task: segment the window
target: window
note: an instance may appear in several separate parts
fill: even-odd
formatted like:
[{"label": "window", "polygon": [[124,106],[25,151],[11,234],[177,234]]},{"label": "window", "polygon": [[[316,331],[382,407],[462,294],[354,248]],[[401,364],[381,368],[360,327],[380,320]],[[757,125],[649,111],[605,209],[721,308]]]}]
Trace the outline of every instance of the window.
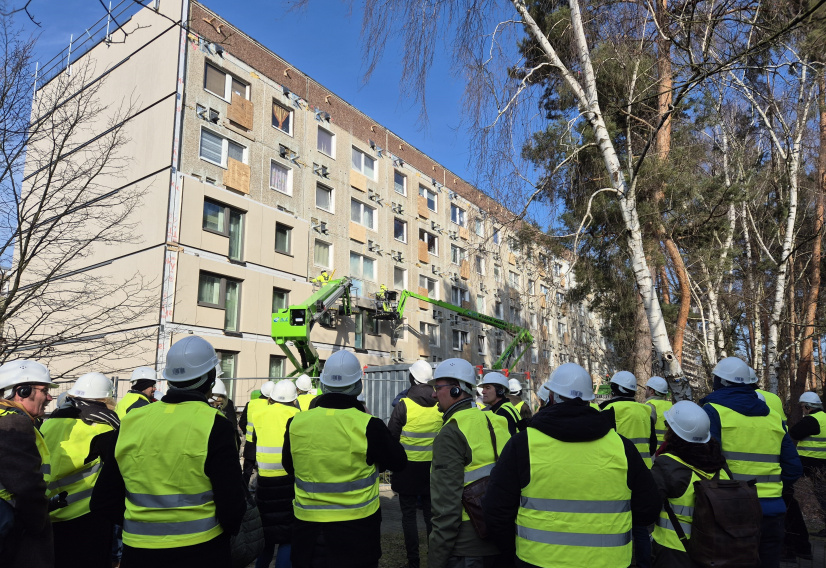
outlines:
[{"label": "window", "polygon": [[419,240],[427,243],[427,247],[428,253],[438,256],[438,237],[428,232],[423,229],[419,229]]},{"label": "window", "polygon": [[321,127],[318,127],[317,140],[317,150],[335,159],[335,135]]},{"label": "window", "polygon": [[504,352],[504,340],[502,339],[496,339],[495,342],[495,347],[496,353],[494,353],[498,356],[502,355]]},{"label": "window", "polygon": [[219,360],[220,375],[225,382],[228,399],[234,399],[235,395],[235,380],[226,380],[236,378],[237,361],[238,353],[236,352],[216,350],[216,354]]},{"label": "window", "polygon": [[437,325],[432,324],[424,322],[420,322],[420,333],[422,337],[427,337],[429,346],[438,347],[439,345],[440,336],[438,332],[439,328]]},{"label": "window", "polygon": [[222,70],[206,62],[205,73],[204,89],[216,95],[229,101],[233,93],[246,99],[249,99],[249,86]]},{"label": "window", "polygon": [[351,198],[351,220],[375,231],[375,209],[361,202]]},{"label": "window", "polygon": [[395,192],[405,196],[406,194],[407,178],[408,177],[396,170],[394,170],[394,188]]},{"label": "window", "polygon": [[375,179],[375,159],[367,155],[354,147],[352,149],[352,169],[363,174],[368,178],[372,180]]},{"label": "window", "polygon": [[474,220],[474,230],[476,235],[480,236],[484,236],[484,221],[478,218]]},{"label": "window", "polygon": [[399,267],[394,267],[394,289],[401,290],[405,290],[407,287],[407,270]]},{"label": "window", "polygon": [[501,267],[497,266],[494,266],[494,278],[495,282],[500,283],[502,282],[501,271]]},{"label": "window", "polygon": [[333,189],[317,183],[316,192],[316,206],[318,208],[332,213],[334,201],[333,198]]},{"label": "window", "polygon": [[285,289],[273,288],[272,307],[272,312],[274,313],[288,308],[289,302],[289,291]]},{"label": "window", "polygon": [[548,287],[543,284],[540,283],[540,293],[547,298],[548,298],[549,294],[550,291]]},{"label": "window", "polygon": [[242,260],[244,212],[205,198],[203,216],[203,230],[219,234],[229,238],[228,257],[233,260]]},{"label": "window", "polygon": [[537,329],[538,327],[538,321],[537,314],[533,312],[531,313],[530,314],[530,320],[531,328],[533,329]]},{"label": "window", "polygon": [[563,322],[558,322],[557,327],[558,339],[562,339],[564,335],[567,331],[567,327],[565,323]]},{"label": "window", "polygon": [[485,355],[487,352],[487,339],[485,335],[481,334],[477,336],[477,351],[479,355]]},{"label": "window", "polygon": [[469,292],[461,287],[455,286],[451,286],[451,303],[457,306],[461,306],[463,302],[469,302]]},{"label": "window", "polygon": [[240,308],[240,294],[241,282],[214,274],[202,271],[199,276],[198,299],[198,305],[225,310],[224,330],[229,331],[237,331]]},{"label": "window", "polygon": [[475,267],[476,273],[480,275],[484,275],[485,271],[485,261],[484,257],[477,255],[475,258]]},{"label": "window", "polygon": [[288,195],[292,195],[292,169],[284,166],[274,161],[271,161],[270,184],[270,188]]},{"label": "window", "polygon": [[494,317],[498,318],[499,319],[504,319],[503,305],[501,301],[497,301],[495,302],[494,311]]},{"label": "window", "polygon": [[515,272],[511,271],[509,271],[508,278],[508,282],[510,286],[514,287],[518,287],[519,285],[519,274]]},{"label": "window", "polygon": [[331,268],[331,253],[332,245],[320,240],[315,240],[314,247],[314,264],[326,268]]},{"label": "window", "polygon": [[360,254],[350,251],[350,276],[355,278],[371,280],[375,280],[375,260]]},{"label": "window", "polygon": [[374,318],[371,312],[365,312],[365,319],[364,326],[368,334],[373,335],[380,335],[379,320]]},{"label": "window", "polygon": [[273,100],[272,113],[272,126],[290,135],[293,134],[292,128],[293,122],[293,111],[282,105],[274,101]]},{"label": "window", "polygon": [[546,349],[543,349],[542,354],[543,361],[545,361],[548,365],[552,366],[553,364],[551,357],[550,350]]},{"label": "window", "polygon": [[510,306],[509,310],[510,312],[510,321],[515,324],[520,324],[521,320],[521,309],[517,306]]},{"label": "window", "polygon": [[452,349],[456,351],[461,351],[465,345],[469,344],[468,336],[468,332],[460,330],[454,329],[452,331]]},{"label": "window", "polygon": [[354,349],[364,349],[364,312],[358,312],[354,314],[355,333],[354,336]]},{"label": "window", "polygon": [[394,238],[399,241],[405,243],[407,242],[407,222],[402,220],[398,218],[394,218]]},{"label": "window", "polygon": [[435,280],[422,275],[419,275],[419,287],[427,290],[427,294],[428,298],[438,300],[439,298],[438,289],[438,282]]},{"label": "window", "polygon": [[246,147],[221,136],[209,130],[202,128],[201,133],[199,157],[204,160],[225,168],[227,167],[227,159],[231,158],[246,164]]},{"label": "window", "polygon": [[562,306],[564,303],[564,294],[560,292],[556,292],[556,302],[558,306]]},{"label": "window", "polygon": [[508,247],[511,252],[517,255],[521,252],[518,240],[514,237],[508,237]]},{"label": "window", "polygon": [[460,264],[466,257],[466,251],[462,248],[451,244],[451,262],[454,264]]},{"label": "window", "polygon": [[286,357],[278,356],[274,355],[270,355],[269,364],[269,378],[280,378],[286,376]]},{"label": "window", "polygon": [[535,281],[529,278],[528,283],[528,294],[533,295],[535,294]]},{"label": "window", "polygon": [[485,296],[483,295],[477,295],[476,302],[476,311],[481,314],[485,313]]},{"label": "window", "polygon": [[291,238],[292,228],[284,224],[276,223],[275,232],[275,251],[285,254],[291,254]]},{"label": "window", "polygon": [[534,347],[531,347],[531,363],[534,364],[538,364],[539,360],[539,355],[538,348]]},{"label": "window", "polygon": [[455,204],[451,204],[450,211],[451,209],[451,221],[463,227],[467,226],[466,225],[466,214],[465,210],[459,207]]},{"label": "window", "polygon": [[419,185],[419,195],[425,197],[427,201],[427,206],[430,211],[437,212],[437,194],[426,187]]},{"label": "window", "polygon": [[495,244],[499,244],[500,242],[500,235],[499,230],[494,230],[492,237],[493,239],[493,243]]},{"label": "window", "polygon": [[554,263],[553,268],[553,276],[558,277],[559,277],[561,273],[562,267],[559,263]]}]

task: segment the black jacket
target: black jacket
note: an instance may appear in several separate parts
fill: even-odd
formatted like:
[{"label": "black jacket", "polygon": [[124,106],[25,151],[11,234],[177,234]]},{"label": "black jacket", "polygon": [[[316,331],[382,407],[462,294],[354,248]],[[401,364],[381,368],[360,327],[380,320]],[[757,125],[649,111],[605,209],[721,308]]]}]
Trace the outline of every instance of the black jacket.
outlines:
[{"label": "black jacket", "polygon": [[[235,534],[239,530],[246,507],[244,490],[240,464],[238,458],[235,434],[230,423],[223,415],[217,414],[209,435],[204,472],[212,484],[217,518],[226,533]],[[110,516],[113,521],[120,524],[125,510],[125,485],[117,461],[113,460],[105,461],[92,495],[90,505],[91,511],[100,511]],[[172,389],[163,397],[162,402],[173,404],[190,401],[201,401],[207,405],[207,398],[200,392]],[[195,549],[204,545],[196,545],[188,548]],[[162,555],[163,549],[153,551]],[[192,550],[193,554],[198,555],[197,550]],[[177,451],[174,447],[169,451]]]},{"label": "black jacket", "polygon": [[518,429],[525,427],[526,423],[521,421],[517,422],[511,412],[506,410],[501,410],[503,404],[510,401],[507,397],[503,397],[502,399],[484,409],[484,411],[489,411],[503,417],[507,420],[509,432],[512,436],[516,434]]},{"label": "black jacket", "polygon": [[[430,495],[430,473],[431,461],[408,461],[406,467],[398,471],[394,471],[391,480],[391,489],[399,494],[422,495]],[[421,384],[415,384],[407,391],[407,395],[402,399],[426,407],[432,407],[436,405],[436,400],[432,397],[433,391],[431,385]],[[407,422],[407,401],[403,404],[396,404],[388,422],[388,428],[393,439],[399,442],[403,428]]]},{"label": "black jacket", "polygon": [[[530,467],[527,430],[514,435],[505,446],[491,475],[489,487],[483,503],[489,533],[502,552],[513,552],[515,547],[515,522],[520,503],[521,492],[530,482]],[[612,409],[600,412],[585,403],[567,401],[542,408],[533,416],[530,427],[563,442],[586,442],[604,437],[616,426]],[[627,485],[631,491],[631,503],[632,521],[635,526],[646,526],[655,522],[659,514],[661,503],[657,492],[651,490],[654,486],[654,480],[634,445],[622,436],[628,465]],[[531,566],[524,563],[518,565]]]},{"label": "black jacket", "polygon": [[[380,527],[381,523],[381,510],[369,516],[358,520],[320,523],[296,520],[293,528],[292,543],[292,565],[311,566],[336,566],[340,568],[357,568],[375,564],[381,556]],[[408,459],[400,444],[392,438],[386,425],[379,418],[371,417],[366,429],[367,444],[366,463],[370,465],[376,464],[380,472],[389,469],[396,471],[403,469]],[[337,409],[356,408],[363,412],[363,405],[354,397],[336,393],[328,393],[315,398],[311,408],[332,408]],[[287,424],[282,454],[282,465],[291,476],[295,474],[290,448],[290,428],[293,418]]]}]

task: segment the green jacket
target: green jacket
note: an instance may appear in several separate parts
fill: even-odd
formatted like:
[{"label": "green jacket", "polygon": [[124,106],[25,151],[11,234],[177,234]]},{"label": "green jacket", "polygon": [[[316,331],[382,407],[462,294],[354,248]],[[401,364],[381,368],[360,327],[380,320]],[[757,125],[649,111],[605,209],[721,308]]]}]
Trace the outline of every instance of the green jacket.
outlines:
[{"label": "green jacket", "polygon": [[449,419],[457,412],[470,410],[471,399],[467,398],[457,403],[445,412],[443,418],[445,424],[434,441],[431,480],[432,531],[429,537],[428,560],[428,568],[444,568],[450,556],[489,556],[498,554],[498,549],[489,541],[482,540],[477,534],[470,521],[462,521],[462,505],[461,500],[464,482],[464,467],[471,462],[470,447],[455,422],[448,423]]}]

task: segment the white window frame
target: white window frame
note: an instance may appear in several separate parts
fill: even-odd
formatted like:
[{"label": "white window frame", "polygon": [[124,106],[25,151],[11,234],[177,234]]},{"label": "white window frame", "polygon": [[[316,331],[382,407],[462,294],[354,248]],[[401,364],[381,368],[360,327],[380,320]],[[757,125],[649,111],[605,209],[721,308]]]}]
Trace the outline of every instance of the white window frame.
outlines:
[{"label": "white window frame", "polygon": [[484,314],[486,310],[486,300],[485,296],[481,294],[477,294],[476,301],[476,311],[481,314]]},{"label": "white window frame", "polygon": [[477,351],[478,355],[487,355],[488,348],[487,341],[487,337],[483,334],[477,334]]},{"label": "white window frame", "polygon": [[[316,185],[316,193],[314,197],[315,205],[316,208],[330,213],[335,213],[335,191],[333,187],[317,182]],[[326,209],[318,205],[317,194],[319,187],[329,190],[330,200],[330,209]]]},{"label": "white window frame", "polygon": [[500,233],[498,229],[494,229],[492,236],[492,240],[494,244],[500,244]]},{"label": "white window frame", "polygon": [[[460,286],[454,286],[451,286],[451,304],[461,307],[463,302],[470,303],[469,290],[466,289]],[[457,289],[459,292],[459,301],[457,304],[454,300],[456,299],[454,293]]]},{"label": "white window frame", "polygon": [[479,254],[475,256],[474,268],[476,273],[483,276],[485,273],[485,258]]},{"label": "white window frame", "polygon": [[[368,155],[362,150],[354,146],[353,145],[351,154],[353,159],[358,155],[361,164],[356,168],[351,159],[351,168],[361,174],[370,179],[375,181],[377,176],[377,169],[378,161],[373,157]],[[373,161],[373,176],[368,176],[365,172],[364,162],[365,164],[365,158],[369,159]]]},{"label": "white window frame", "polygon": [[519,275],[518,273],[513,271],[509,271],[508,276],[508,284],[513,287],[518,289],[519,285]]},{"label": "white window frame", "polygon": [[[408,222],[398,217],[394,217],[394,225],[393,229],[394,235],[394,240],[404,243],[408,243]],[[396,223],[398,220],[403,226],[403,235],[401,240],[396,235]]]},{"label": "white window frame", "polygon": [[[316,146],[317,151],[318,151],[324,155],[336,160],[336,134],[329,130],[320,126],[318,126]],[[328,154],[319,148],[318,137],[318,132],[323,131],[327,133],[331,136],[331,152],[332,153]]]},{"label": "white window frame", "polygon": [[[271,158],[270,177],[270,189],[289,196],[293,196],[293,169]],[[287,190],[282,190],[277,188],[272,185],[272,174],[273,166],[281,167],[287,170]]]},{"label": "white window frame", "polygon": [[[333,243],[320,239],[315,239],[313,245],[313,260],[314,266],[319,266],[326,269],[331,269],[333,262]],[[316,263],[315,254],[315,243],[318,242],[327,245],[328,249],[328,264],[326,265]]]},{"label": "white window frame", "polygon": [[[361,201],[357,199],[351,197],[351,221],[366,227],[376,232],[377,228],[377,215],[378,213],[376,208],[372,207]],[[368,225],[363,222],[365,209],[370,209],[372,212],[372,226]],[[358,220],[352,218],[352,207],[353,203],[359,204],[360,208],[360,219]]]},{"label": "white window frame", "polygon": [[427,187],[420,184],[419,187],[419,195],[423,196],[427,199],[430,193],[433,197],[434,207],[430,208],[429,201],[427,206],[429,210],[435,213],[438,212],[438,194]]},{"label": "white window frame", "polygon": [[467,227],[467,217],[466,210],[460,207],[456,203],[451,203],[450,208],[450,212],[451,222],[458,225],[462,227]]},{"label": "white window frame", "polygon": [[[275,226],[275,242],[274,251],[279,254],[283,254],[288,256],[292,256],[293,238],[292,234],[293,228],[292,226],[276,221]],[[278,230],[279,226],[287,229],[287,251],[282,251],[277,248],[277,240]]]},{"label": "white window frame", "polygon": [[[226,170],[227,168],[229,141],[243,148],[243,158],[242,163],[247,164],[248,162],[249,148],[246,146],[234,140],[232,140],[213,130],[202,126],[199,136],[199,158],[204,161],[218,166]],[[202,134],[204,130],[217,137],[221,138],[222,142],[222,150],[221,163],[216,162],[203,156],[201,152],[202,144]]]},{"label": "white window frame", "polygon": [[[428,247],[428,254],[438,257],[439,243],[439,237],[436,235],[424,229],[420,228],[419,237],[419,241],[428,243],[430,238],[433,240],[433,251],[430,251],[430,247]],[[429,236],[427,240],[421,238],[423,233]]]},{"label": "white window frame", "polygon": [[[439,300],[439,289],[440,289],[438,280],[436,280],[427,276],[420,274],[419,277],[419,287],[424,288],[428,290],[428,298],[435,300]],[[430,292],[430,288],[429,284],[433,283],[433,297],[429,296]],[[429,285],[422,286],[422,279]]]},{"label": "white window frame", "polygon": [[[240,83],[245,85],[245,99],[250,101],[250,84],[225,70],[207,61],[204,68],[204,90],[226,101],[231,103],[231,92],[232,80],[235,79]],[[224,93],[220,94],[207,89],[206,82],[206,66],[210,66],[217,70],[225,75],[225,84]]]},{"label": "white window frame", "polygon": [[[289,108],[285,105],[273,99],[273,104],[278,106],[288,111],[289,113],[289,130],[284,130],[273,124],[275,118],[271,116],[271,121],[272,127],[278,131],[288,135],[292,137],[293,136],[295,116],[293,109]],[[271,112],[272,114],[272,107]]]},{"label": "white window frame", "polygon": [[451,263],[455,265],[461,265],[461,262],[466,259],[466,250],[463,248],[453,244],[451,244]]},{"label": "white window frame", "polygon": [[[408,176],[402,173],[396,169],[394,169],[394,192],[400,195],[407,196],[407,186]],[[395,179],[396,174],[402,177],[403,183],[403,192],[399,192],[396,188]]]},{"label": "white window frame", "polygon": [[[407,269],[394,266],[393,269],[393,277],[394,289],[399,290],[403,290],[407,289],[408,277],[408,273]],[[396,271],[400,271],[402,276],[402,283],[401,287],[396,287]]]},{"label": "white window frame", "polygon": [[[352,262],[353,256],[358,257],[360,266],[358,274],[351,274],[351,276],[363,281],[368,281],[375,282],[377,278],[377,261],[376,259],[354,251],[350,251],[348,262]],[[367,259],[373,261],[373,273],[371,277],[366,276],[364,273],[364,260]],[[351,268],[350,272],[353,272]]]},{"label": "white window frame", "polygon": [[[424,335],[427,339],[429,346],[438,348],[440,345],[440,335],[438,332],[438,325],[427,322],[420,322],[419,331],[420,331],[420,335]],[[434,332],[432,336],[430,334],[431,328],[434,328]],[[431,342],[431,336],[435,341],[436,342]]]},{"label": "white window frame", "polygon": [[477,236],[484,237],[484,220],[482,219],[476,218],[474,224],[474,231]]},{"label": "white window frame", "polygon": [[[465,345],[469,344],[469,338],[468,331],[456,329],[452,329],[451,343],[451,347],[453,351],[462,351]],[[459,340],[459,345],[458,349],[455,345],[457,336]]]}]

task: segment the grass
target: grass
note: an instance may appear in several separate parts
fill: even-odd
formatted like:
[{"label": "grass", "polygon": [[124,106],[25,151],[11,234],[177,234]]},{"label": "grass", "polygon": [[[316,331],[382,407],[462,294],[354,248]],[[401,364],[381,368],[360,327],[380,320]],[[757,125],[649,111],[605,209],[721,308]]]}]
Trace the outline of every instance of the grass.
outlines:
[{"label": "grass", "polygon": [[[379,568],[407,568],[407,558],[404,538],[401,533],[389,533],[382,535],[381,539],[382,551],[382,556],[379,562]],[[427,542],[426,533],[421,532],[419,538],[420,566],[427,567]]]}]

